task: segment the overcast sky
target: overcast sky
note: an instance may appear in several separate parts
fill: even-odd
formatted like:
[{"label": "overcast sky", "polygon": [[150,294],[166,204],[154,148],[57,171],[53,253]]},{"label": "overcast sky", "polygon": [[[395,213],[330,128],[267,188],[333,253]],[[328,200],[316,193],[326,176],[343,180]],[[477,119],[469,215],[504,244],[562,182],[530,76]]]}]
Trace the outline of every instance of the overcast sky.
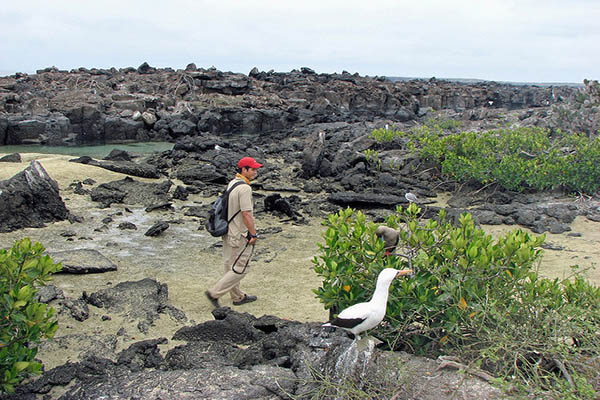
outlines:
[{"label": "overcast sky", "polygon": [[274,0],[181,0],[157,1],[103,0],[98,2],[53,0],[35,1],[4,1],[0,9],[0,76],[20,72],[32,73],[49,65],[69,70],[77,67],[100,68],[138,66],[145,61],[156,67],[184,68],[189,62],[205,68],[213,66],[220,70],[247,73],[255,66],[264,71],[286,72],[303,67],[309,67],[320,73],[347,72],[363,75],[452,78],[471,78],[504,81],[533,82],[582,82],[584,78],[600,79],[600,0],[468,0],[464,1],[432,0],[391,1],[383,0],[310,0],[296,1]]}]

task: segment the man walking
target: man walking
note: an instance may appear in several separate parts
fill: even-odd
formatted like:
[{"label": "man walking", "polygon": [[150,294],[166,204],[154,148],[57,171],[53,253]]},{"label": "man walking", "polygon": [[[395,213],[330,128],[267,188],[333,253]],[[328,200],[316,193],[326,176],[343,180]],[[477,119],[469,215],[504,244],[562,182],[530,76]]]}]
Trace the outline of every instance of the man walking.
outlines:
[{"label": "man walking", "polygon": [[206,296],[215,308],[219,307],[218,299],[229,291],[234,305],[240,305],[258,300],[256,296],[246,294],[240,288],[240,282],[248,272],[250,259],[258,236],[254,222],[252,190],[249,182],[257,177],[259,167],[264,166],[251,157],[244,157],[238,161],[238,172],[233,180],[228,185],[227,189],[231,188],[236,182],[242,182],[246,184],[239,184],[229,193],[228,210],[228,218],[233,218],[229,223],[228,232],[223,238],[223,251],[225,272],[222,278],[210,289],[205,292]]}]

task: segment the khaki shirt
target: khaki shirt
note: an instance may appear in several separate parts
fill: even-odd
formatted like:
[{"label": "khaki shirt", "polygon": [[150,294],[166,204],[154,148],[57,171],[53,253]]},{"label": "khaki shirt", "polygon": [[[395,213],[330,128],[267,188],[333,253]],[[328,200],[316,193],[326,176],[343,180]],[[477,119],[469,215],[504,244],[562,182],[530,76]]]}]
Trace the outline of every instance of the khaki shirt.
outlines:
[{"label": "khaki shirt", "polygon": [[[237,237],[241,236],[246,237],[248,230],[244,223],[241,211],[253,211],[253,207],[252,190],[250,185],[244,183],[235,187],[229,195],[228,210],[228,218],[230,218],[239,210],[241,210],[233,219],[229,224],[228,234],[227,235],[231,237]],[[236,181],[243,181],[243,179],[235,178],[228,185],[228,190]]]}]

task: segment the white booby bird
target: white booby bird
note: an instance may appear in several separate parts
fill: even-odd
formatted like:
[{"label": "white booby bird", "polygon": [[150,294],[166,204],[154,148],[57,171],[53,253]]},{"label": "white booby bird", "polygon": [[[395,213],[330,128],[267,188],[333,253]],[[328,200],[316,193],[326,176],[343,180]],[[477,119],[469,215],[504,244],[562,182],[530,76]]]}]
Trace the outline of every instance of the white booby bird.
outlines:
[{"label": "white booby bird", "polygon": [[411,274],[413,270],[399,270],[392,268],[385,268],[378,275],[375,291],[370,301],[356,304],[349,307],[340,312],[337,317],[323,326],[339,327],[347,330],[353,333],[359,340],[359,334],[376,326],[382,321],[385,316],[386,312],[389,288],[393,280],[398,276]]}]

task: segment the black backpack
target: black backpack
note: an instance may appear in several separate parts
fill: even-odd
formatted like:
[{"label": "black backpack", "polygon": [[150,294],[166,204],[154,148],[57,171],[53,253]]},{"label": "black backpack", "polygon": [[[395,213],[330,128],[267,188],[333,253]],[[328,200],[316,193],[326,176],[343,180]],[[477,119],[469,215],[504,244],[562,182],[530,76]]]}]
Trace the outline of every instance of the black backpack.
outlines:
[{"label": "black backpack", "polygon": [[215,200],[213,206],[209,212],[208,219],[205,225],[206,230],[214,237],[221,237],[227,234],[228,230],[228,224],[240,211],[239,209],[232,217],[228,219],[228,201],[230,192],[237,186],[246,182],[238,181],[233,184],[230,189],[226,190],[220,197]]}]

